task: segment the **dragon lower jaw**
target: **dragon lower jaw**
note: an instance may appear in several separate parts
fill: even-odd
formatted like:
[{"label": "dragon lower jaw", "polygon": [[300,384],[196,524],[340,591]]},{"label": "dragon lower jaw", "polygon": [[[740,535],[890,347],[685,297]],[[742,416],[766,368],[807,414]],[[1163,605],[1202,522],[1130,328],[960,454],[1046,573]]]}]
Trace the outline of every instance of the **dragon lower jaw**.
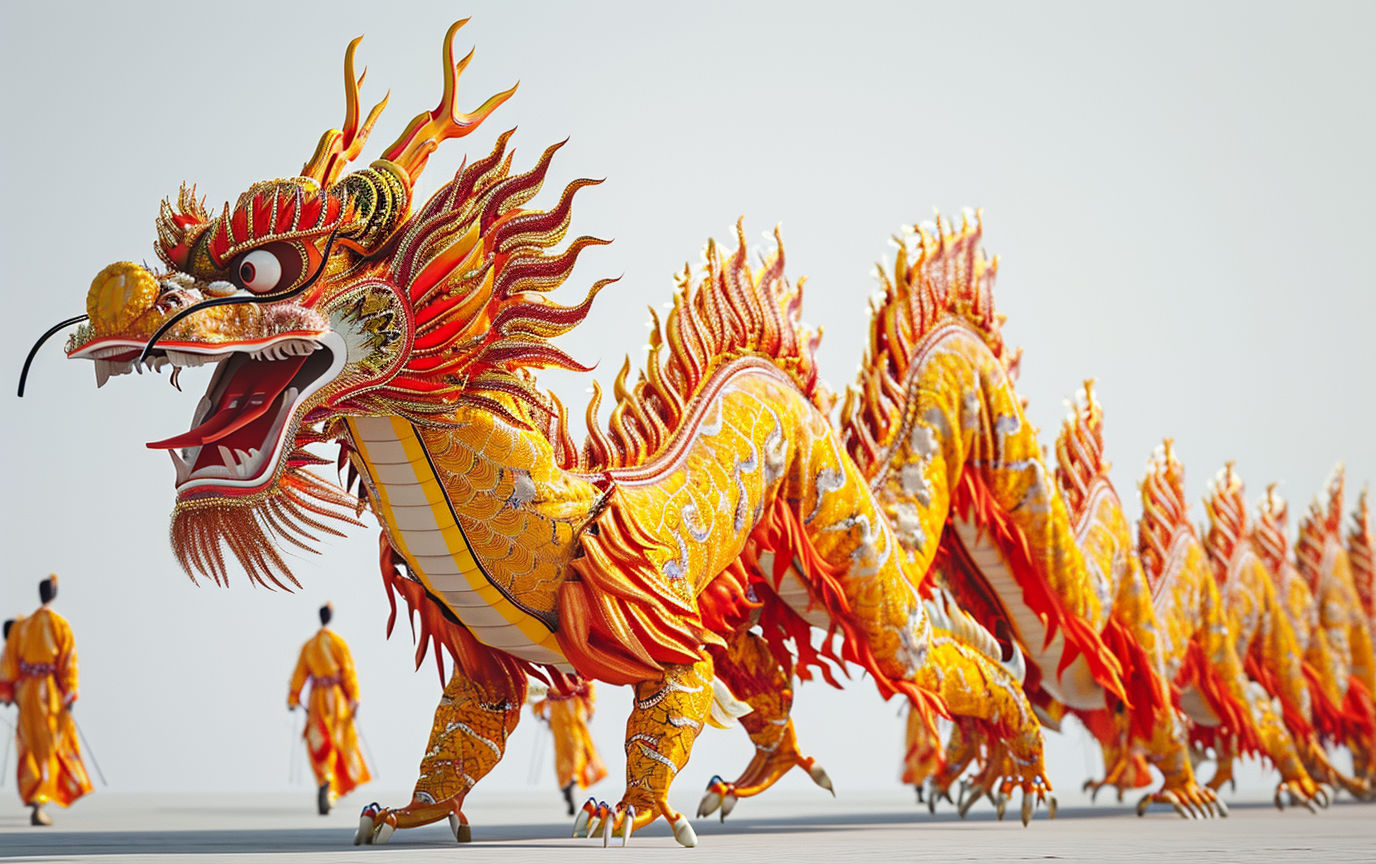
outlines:
[{"label": "dragon lower jaw", "polygon": [[305,338],[298,335],[238,345],[179,346],[165,355],[177,367],[193,365],[203,357],[216,364],[215,372],[193,415],[192,428],[178,436],[147,444],[150,449],[167,449],[176,471],[176,490],[179,497],[194,492],[197,496],[222,490],[229,495],[259,488],[273,477],[281,460],[293,449],[287,445],[310,397],[338,376],[344,365],[347,351],[343,337],[331,331]]}]

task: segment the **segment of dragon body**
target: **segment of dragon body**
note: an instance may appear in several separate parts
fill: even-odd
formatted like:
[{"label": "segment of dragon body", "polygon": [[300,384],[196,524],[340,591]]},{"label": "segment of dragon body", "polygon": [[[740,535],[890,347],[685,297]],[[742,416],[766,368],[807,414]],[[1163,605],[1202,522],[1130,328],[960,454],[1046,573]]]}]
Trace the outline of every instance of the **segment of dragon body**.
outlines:
[{"label": "segment of dragon body", "polygon": [[[1142,546],[1162,628],[1159,651],[1127,616],[1133,602],[1082,551],[1011,383],[1017,359],[1003,344],[991,294],[997,263],[983,257],[979,224],[914,229],[874,311],[871,346],[836,431],[814,361],[818,336],[800,325],[801,290],[785,278],[783,244],[752,268],[742,238],[733,252],[708,244],[702,270],[685,269],[639,378],[617,377],[608,428],[599,424],[596,387],[584,446],[572,442],[563,405],[534,385],[536,368],[587,370],[548,341],[580,324],[606,280],[571,307],[548,300],[595,238],[579,237],[561,249],[576,192],[595,181],[574,180],[549,211],[525,206],[540,191],[557,144],[527,173],[513,173],[507,133],[421,205],[413,200],[415,183],[437,145],[472,132],[515,90],[495,95],[470,115],[457,110],[457,80],[473,55],[455,62],[451,46],[460,21],[443,40],[444,93],[436,110],[420,113],[370,167],[347,174],[387,100],[361,118],[354,40],[345,55],[346,123],[326,133],[299,176],[255,184],[216,217],[185,187],[157,218],[159,271],[122,261],[100,272],[86,297],[89,320],[68,343],[69,357],[94,360],[98,384],[136,368],[215,366],[189,431],[148,445],[170,451],[177,478],[171,542],[187,573],[227,580],[226,547],[255,583],[296,584],[277,544],[313,551],[317,537],[372,510],[382,524],[378,558],[395,619],[399,596],[420,628],[417,663],[433,645],[445,686],[410,804],[364,810],[358,841],[385,842],[394,830],[448,818],[459,841],[472,837],[461,805],[503,755],[533,675],[566,692],[574,675],[633,686],[625,793],[615,807],[589,802],[574,831],[622,837],[662,815],[685,846],[697,838],[666,797],[703,727],[743,717],[758,754],[737,784],[724,784],[718,803],[763,790],[796,765],[829,788],[825,771],[800,753],[789,715],[792,681],[854,663],[871,675],[883,696],[906,696],[916,730],[934,736],[937,716],[953,717],[961,739],[983,753],[986,790],[1047,792],[1037,712],[1123,713],[1135,731],[1169,728],[1150,683],[1161,667],[1219,719],[1249,744],[1240,665],[1228,639],[1203,636],[1225,620],[1200,550],[1165,479],[1144,493],[1150,507]],[[1370,645],[1333,614],[1320,629],[1348,639],[1334,657],[1369,678]],[[338,442],[343,490],[308,470],[329,462],[307,448]],[[1347,596],[1319,579],[1315,593],[1341,603]]]},{"label": "segment of dragon body", "polygon": [[[915,589],[922,573],[825,418],[813,360],[816,338],[797,324],[800,295],[784,277],[782,247],[755,270],[746,264],[744,245],[726,257],[709,245],[704,274],[685,273],[664,327],[655,330],[648,368],[631,388],[619,377],[609,433],[596,425],[581,452],[567,434],[562,405],[534,387],[533,367],[583,368],[547,342],[582,321],[602,282],[577,306],[561,307],[542,296],[562,283],[582,250],[601,241],[581,237],[559,252],[577,180],[549,212],[521,206],[538,192],[556,145],[527,174],[513,174],[504,134],[491,155],[469,164],[412,215],[410,190],[437,142],[470,132],[509,92],[465,116],[455,108],[457,77],[469,60],[452,61],[452,28],[445,41],[446,94],[367,170],[337,176],[360,150],[379,108],[360,124],[352,44],[346,58],[347,117],[344,130],[328,132],[300,177],[257,184],[215,218],[186,189],[159,219],[159,250],[166,272],[117,263],[97,276],[88,298],[92,323],[75,334],[68,355],[96,360],[98,378],[136,364],[218,365],[189,432],[149,445],[172,451],[178,479],[172,543],[187,570],[224,580],[226,546],[256,582],[295,583],[273,540],[308,548],[330,516],[351,522],[352,498],[308,473],[310,444],[338,440],[362,499],[384,523],[379,556],[386,583],[422,622],[421,654],[433,643],[455,659],[410,806],[369,809],[360,840],[386,839],[393,830],[452,816],[457,836],[467,834],[461,806],[470,789],[500,759],[532,674],[561,686],[571,673],[636,686],[637,701],[628,725],[627,791],[614,810],[616,829],[624,833],[663,814],[682,843],[693,837],[665,796],[704,722],[745,709],[714,676],[712,652],[741,635],[745,621],[718,582],[755,597],[771,654],[784,657],[815,603],[840,641],[840,657],[869,671],[885,696],[904,693],[920,715],[935,718],[959,692],[962,663],[975,676],[999,673],[965,644],[933,638]],[[810,649],[797,648],[802,666],[824,662]],[[1032,773],[1040,777],[1040,749],[1027,751]]]}]

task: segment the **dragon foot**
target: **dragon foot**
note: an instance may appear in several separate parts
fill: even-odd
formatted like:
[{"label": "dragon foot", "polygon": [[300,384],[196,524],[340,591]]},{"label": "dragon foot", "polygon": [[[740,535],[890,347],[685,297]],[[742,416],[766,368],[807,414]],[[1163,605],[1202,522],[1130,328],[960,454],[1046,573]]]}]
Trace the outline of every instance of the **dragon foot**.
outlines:
[{"label": "dragon foot", "polygon": [[[935,814],[938,802],[942,800],[954,804],[955,802],[950,795],[949,786],[943,786],[938,783],[935,778],[927,780],[926,793],[925,797],[928,805],[929,813]],[[920,801],[922,796],[918,796]]]},{"label": "dragon foot", "polygon": [[683,846],[692,847],[697,845],[697,837],[686,816],[671,810],[664,802],[657,808],[638,813],[634,805],[620,803],[614,808],[605,801],[600,802],[590,797],[584,804],[576,817],[572,836],[588,838],[600,836],[604,847],[610,846],[613,838],[620,838],[623,847],[628,845],[633,832],[652,822],[661,814],[669,822],[675,838]]},{"label": "dragon foot", "polygon": [[1190,784],[1173,788],[1165,789],[1144,796],[1137,805],[1137,814],[1143,817],[1152,804],[1169,804],[1181,818],[1191,819],[1208,819],[1228,816],[1227,806],[1219,799],[1214,791],[1206,786]]},{"label": "dragon foot", "polygon": [[1277,785],[1274,797],[1274,804],[1278,810],[1284,810],[1288,798],[1288,806],[1295,807],[1302,807],[1312,813],[1317,813],[1316,804],[1323,807],[1328,806],[1328,799],[1319,787],[1311,783],[1305,784],[1295,781],[1283,781]]},{"label": "dragon foot", "polygon": [[736,784],[725,781],[718,775],[714,775],[707,785],[705,794],[699,804],[696,814],[698,818],[706,817],[720,810],[720,820],[724,822],[738,801],[738,797],[736,793]]},{"label": "dragon foot", "polygon": [[354,845],[384,845],[389,841],[397,826],[397,819],[394,813],[374,802],[364,808],[360,816],[358,829],[354,841]]}]

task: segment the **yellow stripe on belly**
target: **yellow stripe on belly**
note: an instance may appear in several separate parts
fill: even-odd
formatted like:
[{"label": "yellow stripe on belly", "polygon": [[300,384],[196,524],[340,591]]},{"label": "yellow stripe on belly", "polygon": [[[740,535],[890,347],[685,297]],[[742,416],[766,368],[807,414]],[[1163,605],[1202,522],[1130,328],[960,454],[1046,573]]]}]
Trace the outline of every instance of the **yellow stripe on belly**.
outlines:
[{"label": "yellow stripe on belly", "polygon": [[545,624],[513,604],[487,577],[455,519],[444,490],[412,425],[400,417],[356,417],[348,420],[353,439],[377,491],[377,502],[394,547],[406,560],[411,571],[435,597],[440,598],[480,642],[529,661],[568,667],[555,636]]}]

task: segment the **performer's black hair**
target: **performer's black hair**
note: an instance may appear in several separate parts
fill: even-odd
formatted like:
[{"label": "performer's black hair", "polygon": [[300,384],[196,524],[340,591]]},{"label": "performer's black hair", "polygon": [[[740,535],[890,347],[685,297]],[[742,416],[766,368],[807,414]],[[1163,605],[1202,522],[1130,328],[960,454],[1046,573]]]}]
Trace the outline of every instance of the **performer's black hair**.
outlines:
[{"label": "performer's black hair", "polygon": [[322,626],[326,626],[331,622],[333,611],[332,606],[328,603],[319,608],[319,615]]},{"label": "performer's black hair", "polygon": [[41,603],[45,605],[53,600],[57,595],[57,581],[54,575],[40,581],[39,588]]},{"label": "performer's black hair", "polygon": [[15,619],[6,619],[3,624],[3,637],[0,637],[7,641],[10,631],[15,623]]}]

